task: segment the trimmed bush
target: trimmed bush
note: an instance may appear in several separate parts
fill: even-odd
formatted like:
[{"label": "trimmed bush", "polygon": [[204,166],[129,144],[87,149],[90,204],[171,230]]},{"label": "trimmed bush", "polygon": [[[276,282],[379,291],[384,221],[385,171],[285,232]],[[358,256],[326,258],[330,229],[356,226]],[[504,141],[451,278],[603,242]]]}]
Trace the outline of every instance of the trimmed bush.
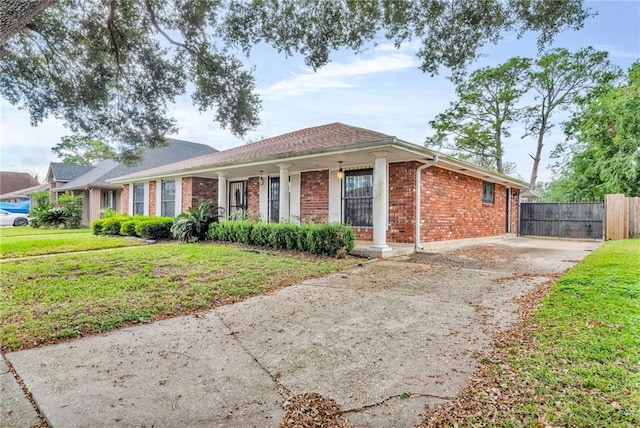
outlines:
[{"label": "trimmed bush", "polygon": [[135,226],[135,231],[138,236],[144,239],[158,240],[169,239],[172,237],[171,229],[174,223],[174,219],[170,217],[150,217],[143,220],[139,220]]},{"label": "trimmed bush", "polygon": [[121,226],[123,222],[130,220],[130,216],[115,216],[103,219],[102,228],[102,235],[120,235]]},{"label": "trimmed bush", "polygon": [[102,234],[103,224],[106,219],[96,219],[98,220],[94,220],[92,224],[92,230],[94,235],[100,235]]},{"label": "trimmed bush", "polygon": [[136,232],[136,228],[137,224],[142,220],[139,219],[133,219],[125,221],[121,222],[120,235],[127,236],[138,236]]},{"label": "trimmed bush", "polygon": [[309,224],[299,225],[292,223],[274,223],[239,221],[226,221],[210,224],[208,236],[213,240],[243,243],[259,246],[264,246],[279,249],[296,250],[308,252],[319,255],[335,256],[340,250],[348,252],[352,251],[355,245],[355,234],[350,226],[336,223],[328,224]]}]

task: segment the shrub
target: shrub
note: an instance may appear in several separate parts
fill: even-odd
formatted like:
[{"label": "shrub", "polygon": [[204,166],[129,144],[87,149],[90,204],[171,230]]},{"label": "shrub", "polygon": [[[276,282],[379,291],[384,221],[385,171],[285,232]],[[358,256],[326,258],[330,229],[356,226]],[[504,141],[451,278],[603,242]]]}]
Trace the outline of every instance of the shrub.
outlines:
[{"label": "shrub", "polygon": [[206,240],[208,237],[209,228],[211,224],[218,221],[219,217],[219,210],[216,202],[211,200],[201,202],[195,207],[189,208],[187,212],[179,215],[174,221],[170,231],[173,237],[183,242],[196,242],[200,240]]},{"label": "shrub", "polygon": [[98,219],[93,221],[92,226],[93,234],[96,235],[100,235],[102,234],[103,224],[105,220],[106,219]]},{"label": "shrub", "polygon": [[128,216],[121,215],[119,216],[114,216],[102,219],[102,227],[101,231],[103,235],[120,235],[120,232],[122,223],[131,219],[132,218]]},{"label": "shrub", "polygon": [[136,232],[136,226],[143,220],[137,219],[130,219],[132,220],[127,220],[122,222],[121,224],[120,231],[120,235],[127,236],[138,236]]},{"label": "shrub", "polygon": [[48,201],[48,198],[41,194],[36,195],[36,202],[34,207],[30,214],[30,222],[33,227],[37,228],[42,227],[65,228],[80,228],[82,219],[82,205],[83,195],[75,196],[65,193],[58,196],[58,202],[55,206]]},{"label": "shrub", "polygon": [[336,223],[330,224],[307,224],[299,225],[291,223],[274,223],[239,221],[226,221],[211,224],[209,230],[209,238],[214,240],[244,243],[260,246],[266,246],[278,249],[297,250],[309,252],[314,254],[334,256],[342,252],[351,252],[355,245],[355,234],[350,226]]},{"label": "shrub", "polygon": [[144,239],[158,240],[169,239],[173,236],[171,231],[175,220],[171,217],[149,217],[147,218],[136,221],[135,232],[138,236]]},{"label": "shrub", "polygon": [[65,193],[58,196],[58,203],[63,214],[65,228],[76,229],[81,227],[82,219],[82,206],[83,196],[81,195],[74,196],[68,193]]}]

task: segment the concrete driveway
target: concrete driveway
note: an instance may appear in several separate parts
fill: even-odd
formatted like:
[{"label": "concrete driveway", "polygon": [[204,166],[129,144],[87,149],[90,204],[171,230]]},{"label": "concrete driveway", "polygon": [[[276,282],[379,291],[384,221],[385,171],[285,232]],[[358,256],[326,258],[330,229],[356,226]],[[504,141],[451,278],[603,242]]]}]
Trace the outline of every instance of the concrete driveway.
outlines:
[{"label": "concrete driveway", "polygon": [[515,237],[471,243],[440,245],[409,257],[366,263],[354,270],[316,279],[194,316],[180,317],[37,349],[10,353],[5,356],[28,387],[48,421],[55,427],[203,427],[278,427],[283,417],[283,402],[293,394],[315,392],[339,402],[348,420],[358,427],[408,427],[417,424],[425,404],[434,405],[456,395],[477,367],[477,352],[488,348],[493,332],[507,327],[517,316],[517,299],[553,275],[566,270],[598,246],[599,242],[564,241]]}]

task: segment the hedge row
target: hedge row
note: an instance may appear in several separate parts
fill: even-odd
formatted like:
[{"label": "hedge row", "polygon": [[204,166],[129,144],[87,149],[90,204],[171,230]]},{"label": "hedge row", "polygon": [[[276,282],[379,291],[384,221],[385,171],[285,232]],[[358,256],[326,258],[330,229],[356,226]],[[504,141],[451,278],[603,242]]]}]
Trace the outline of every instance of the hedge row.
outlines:
[{"label": "hedge row", "polygon": [[101,219],[96,220],[92,223],[93,235],[110,235],[131,236],[154,240],[167,239],[171,239],[171,228],[174,219],[170,217],[134,216],[118,215],[115,215]]},{"label": "hedge row", "polygon": [[335,256],[340,250],[348,252],[352,251],[355,245],[355,234],[351,226],[337,223],[323,224],[307,224],[299,225],[292,223],[276,223],[241,221],[223,221],[210,224],[208,236],[211,240],[224,241],[269,247],[277,249],[297,250],[318,255]]}]

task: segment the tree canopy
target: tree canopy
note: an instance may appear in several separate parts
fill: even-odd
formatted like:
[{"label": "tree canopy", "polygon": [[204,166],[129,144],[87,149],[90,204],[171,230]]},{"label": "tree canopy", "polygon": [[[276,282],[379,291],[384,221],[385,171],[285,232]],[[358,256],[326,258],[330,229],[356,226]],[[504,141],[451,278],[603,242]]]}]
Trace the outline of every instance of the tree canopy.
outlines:
[{"label": "tree canopy", "polygon": [[52,148],[52,152],[65,163],[70,163],[84,165],[91,165],[103,160],[116,158],[117,154],[113,148],[106,144],[100,141],[89,138],[91,137],[73,135],[75,136],[67,136],[62,138],[60,143]]},{"label": "tree canopy", "polygon": [[456,90],[457,98],[445,112],[440,114],[429,123],[436,133],[427,139],[427,145],[442,147],[452,151],[460,157],[468,160],[472,159],[501,173],[505,172],[503,157],[504,153],[503,137],[510,137],[509,126],[521,116],[523,108],[518,107],[518,101],[527,88],[524,76],[530,67],[530,59],[515,57],[502,64],[495,67],[486,67],[472,72],[467,80],[457,85]]},{"label": "tree canopy", "polygon": [[[536,59],[514,57],[495,67],[486,67],[473,72],[456,86],[457,98],[445,112],[438,115],[430,124],[435,133],[426,139],[426,144],[443,148],[464,159],[473,158],[478,163],[504,173],[503,158],[506,149],[504,139],[510,136],[509,127],[520,120],[528,126],[523,139],[531,136],[536,137],[536,146],[530,183],[531,189],[536,186],[538,169],[546,136],[554,125],[552,119],[556,111],[576,109],[585,99],[594,94],[590,91],[620,76],[620,70],[609,62],[608,53],[588,47],[574,52],[561,48],[549,50]],[[562,151],[564,146],[561,142],[555,151]],[[525,96],[530,93],[534,94],[532,101]]]},{"label": "tree canopy", "polygon": [[330,52],[342,48],[361,50],[382,38],[393,41],[397,46],[411,40],[420,40],[421,70],[432,74],[444,67],[450,69],[454,77],[461,75],[469,64],[477,58],[485,44],[498,42],[506,32],[537,32],[539,46],[547,45],[559,31],[581,28],[589,13],[580,1],[514,0],[457,1],[442,0],[372,1],[295,0],[251,1],[233,0],[163,1],[157,0],[88,2],[77,0],[12,0],[1,3],[0,12],[0,94],[12,104],[28,110],[34,126],[50,115],[63,119],[73,132],[130,149],[132,155],[139,146],[162,144],[164,135],[176,130],[177,122],[169,115],[168,106],[178,97],[190,91],[194,105],[202,111],[211,111],[214,120],[240,137],[258,125],[261,102],[256,94],[252,71],[245,68],[242,59],[257,43],[266,43],[289,56],[299,52],[310,66],[318,68],[330,61]]},{"label": "tree canopy", "polygon": [[580,110],[576,112],[566,128],[567,135],[572,142],[570,155],[560,170],[561,177],[551,184],[545,195],[547,199],[559,201],[586,200],[602,200],[607,193],[623,193],[629,196],[640,196],[640,62],[636,62],[629,71],[626,80],[617,85],[607,84],[594,89],[591,97],[583,100]]}]

